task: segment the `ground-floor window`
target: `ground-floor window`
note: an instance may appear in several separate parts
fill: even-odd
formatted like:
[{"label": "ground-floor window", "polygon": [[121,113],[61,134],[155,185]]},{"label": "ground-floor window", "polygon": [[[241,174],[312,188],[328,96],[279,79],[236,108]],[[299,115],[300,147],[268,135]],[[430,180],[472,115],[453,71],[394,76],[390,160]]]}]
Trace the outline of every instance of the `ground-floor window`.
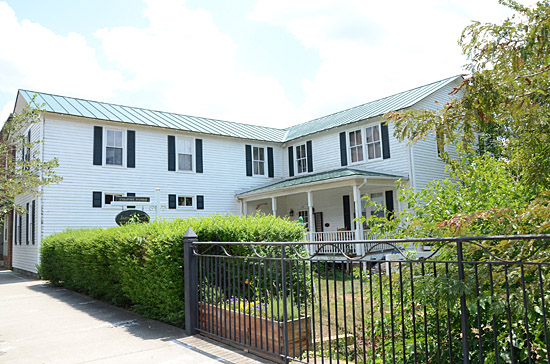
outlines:
[{"label": "ground-floor window", "polygon": [[110,205],[114,200],[115,196],[123,196],[123,194],[119,193],[105,193],[104,196],[104,205]]},{"label": "ground-floor window", "polygon": [[179,195],[178,198],[178,207],[181,208],[193,208],[194,206],[194,200],[193,196],[183,196]]},{"label": "ground-floor window", "polygon": [[308,226],[308,221],[309,223],[308,215],[308,211],[306,210],[301,210],[303,211],[298,211],[298,217],[303,219],[303,223],[304,223],[307,229]]}]

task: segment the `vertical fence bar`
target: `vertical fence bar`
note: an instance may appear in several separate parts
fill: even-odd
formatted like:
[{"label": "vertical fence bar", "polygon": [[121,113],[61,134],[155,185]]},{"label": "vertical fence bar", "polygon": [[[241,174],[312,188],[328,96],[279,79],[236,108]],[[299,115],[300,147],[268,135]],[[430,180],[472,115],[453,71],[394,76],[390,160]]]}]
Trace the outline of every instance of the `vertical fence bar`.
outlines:
[{"label": "vertical fence bar", "polygon": [[508,277],[508,267],[505,263],[504,268],[505,283],[506,291],[506,300],[508,324],[508,328],[510,344],[510,352],[511,362],[515,364],[514,349],[514,338],[512,328],[512,321],[510,301],[510,295]]},{"label": "vertical fence bar", "polygon": [[523,297],[524,310],[525,330],[528,353],[528,363],[530,364],[532,363],[532,359],[531,342],[529,326],[528,307],[526,289],[525,285],[525,281],[524,264],[520,262],[521,278],[522,289]]},{"label": "vertical fence bar", "polygon": [[543,278],[541,269],[542,267],[539,263],[538,268],[538,272],[540,288],[541,300],[541,306],[543,318],[544,326],[545,344],[548,362],[550,363],[550,346],[548,334],[547,321],[546,311],[545,304],[545,294],[543,284]]},{"label": "vertical fence bar", "polygon": [[184,279],[185,311],[185,329],[187,335],[194,335],[198,333],[197,327],[198,307],[198,269],[197,258],[194,254],[194,248],[193,243],[198,241],[197,236],[191,228],[189,227],[185,234],[183,239],[184,249]]},{"label": "vertical fence bar", "polygon": [[281,263],[282,281],[283,303],[283,330],[284,352],[284,363],[286,364],[290,361],[288,359],[289,353],[288,330],[287,323],[288,319],[287,304],[286,306],[287,298],[286,271],[287,271],[286,266],[286,256],[285,247],[284,244],[281,248]]},{"label": "vertical fence bar", "polygon": [[[461,315],[462,346],[463,350],[463,360],[464,364],[469,364],[470,360],[469,359],[468,336],[468,322],[467,324],[468,316],[465,292],[463,291],[460,297]],[[463,260],[463,251],[462,242],[459,240],[457,243],[457,252],[458,268],[459,280],[465,285],[465,276]]]},{"label": "vertical fence bar", "polygon": [[479,288],[478,265],[477,263],[474,264],[475,284],[476,302],[477,318],[477,322],[479,349],[478,347],[479,353],[479,364],[483,364],[484,360],[483,353],[483,333],[481,323],[481,311],[479,299],[480,297]]}]

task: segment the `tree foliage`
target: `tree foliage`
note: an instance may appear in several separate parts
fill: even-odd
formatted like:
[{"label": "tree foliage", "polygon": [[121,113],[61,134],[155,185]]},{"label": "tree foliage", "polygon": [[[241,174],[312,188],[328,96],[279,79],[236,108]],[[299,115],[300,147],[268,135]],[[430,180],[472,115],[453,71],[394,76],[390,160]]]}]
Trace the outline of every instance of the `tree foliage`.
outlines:
[{"label": "tree foliage", "polygon": [[474,22],[464,29],[459,43],[470,61],[466,66],[468,72],[463,81],[453,92],[456,98],[445,104],[439,111],[421,110],[394,112],[385,117],[395,123],[397,136],[402,140],[407,139],[413,142],[424,138],[437,130],[444,134],[446,142],[456,144],[464,153],[473,152],[479,144],[481,152],[489,152],[510,161],[510,166],[535,193],[550,188],[550,4],[548,0],[542,1],[532,8],[524,6],[513,0],[501,0],[500,3],[512,9],[516,13],[501,24],[493,24]]},{"label": "tree foliage", "polygon": [[39,186],[44,186],[61,180],[54,170],[58,165],[57,159],[46,161],[39,158],[40,140],[29,140],[26,130],[33,125],[41,121],[40,116],[43,109],[26,106],[20,113],[12,113],[2,128],[0,136],[0,160],[4,171],[0,175],[0,215],[3,215],[15,208],[22,212],[22,208],[15,205],[15,196],[30,193],[36,196],[40,194]]}]

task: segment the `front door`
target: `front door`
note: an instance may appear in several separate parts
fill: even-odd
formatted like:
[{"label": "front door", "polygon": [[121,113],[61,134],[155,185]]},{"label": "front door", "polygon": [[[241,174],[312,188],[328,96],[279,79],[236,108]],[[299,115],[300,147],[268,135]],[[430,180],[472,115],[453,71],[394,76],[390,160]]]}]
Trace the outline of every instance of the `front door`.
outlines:
[{"label": "front door", "polygon": [[315,212],[314,214],[315,232],[323,232],[324,225],[323,220],[323,213],[321,212]]}]

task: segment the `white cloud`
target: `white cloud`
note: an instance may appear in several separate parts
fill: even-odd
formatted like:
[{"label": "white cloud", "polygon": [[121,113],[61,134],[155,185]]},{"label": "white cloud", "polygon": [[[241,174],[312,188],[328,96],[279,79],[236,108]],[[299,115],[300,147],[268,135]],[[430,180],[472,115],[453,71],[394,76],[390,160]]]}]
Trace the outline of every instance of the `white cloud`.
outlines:
[{"label": "white cloud", "polygon": [[252,20],[260,21],[283,27],[295,36],[306,46],[317,50],[322,60],[314,79],[304,79],[302,85],[307,96],[303,108],[303,116],[316,117],[460,73],[465,60],[457,43],[463,28],[473,19],[484,21],[500,21],[508,12],[496,2],[481,2],[474,0],[372,1],[352,0],[280,0],[276,1],[259,0],[249,15]]},{"label": "white cloud", "polygon": [[187,9],[183,0],[166,0],[156,1],[148,0],[144,14],[151,22],[147,28],[123,27],[102,29],[97,32],[107,56],[117,67],[134,75],[126,86],[129,92],[144,90],[157,92],[166,108],[178,112],[195,115],[274,126],[285,126],[295,119],[298,112],[296,108],[287,98],[282,87],[276,78],[268,75],[260,75],[240,70],[236,61],[236,46],[232,39],[219,30],[206,10],[200,9],[195,11]]},{"label": "white cloud", "polygon": [[[7,3],[0,2],[0,64],[0,92],[11,94],[15,97],[17,89],[23,88],[40,91],[89,98],[103,98],[111,96],[114,89],[120,86],[122,82],[122,78],[119,72],[103,69],[97,61],[94,49],[88,45],[81,35],[74,33],[63,36],[57,34],[37,23],[26,20],[18,20],[15,13]],[[11,111],[6,105],[0,113],[0,120],[5,120]]]}]

